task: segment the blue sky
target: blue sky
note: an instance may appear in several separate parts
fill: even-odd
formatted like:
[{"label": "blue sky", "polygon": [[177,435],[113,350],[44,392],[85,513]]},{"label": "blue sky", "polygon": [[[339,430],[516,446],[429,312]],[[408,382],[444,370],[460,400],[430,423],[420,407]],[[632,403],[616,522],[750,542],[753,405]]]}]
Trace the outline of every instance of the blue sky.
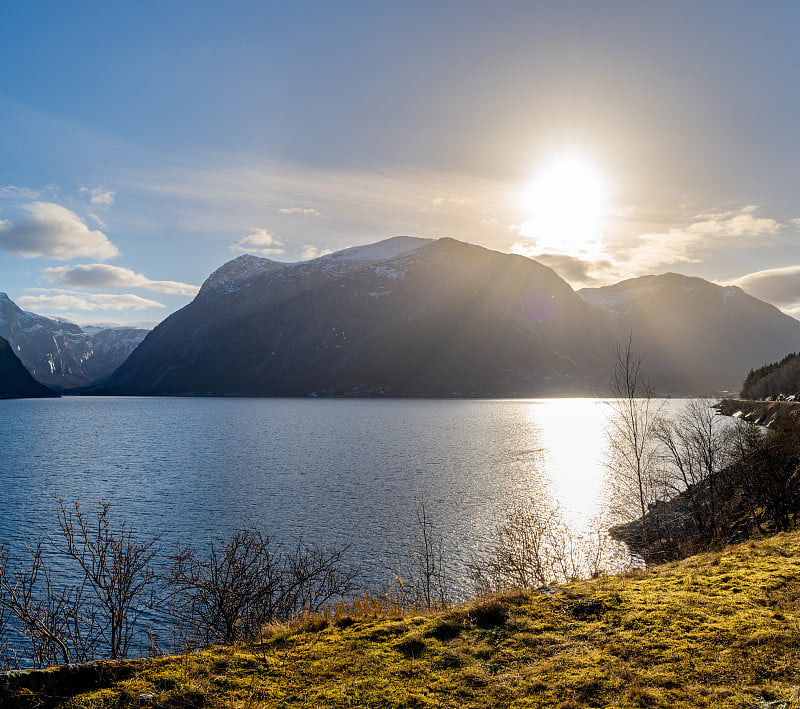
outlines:
[{"label": "blue sky", "polygon": [[[450,236],[496,249],[524,253],[552,266],[576,287],[671,270],[735,284],[800,316],[800,137],[800,51],[795,47],[800,8],[796,2],[397,2],[222,2],[5,3],[0,13],[0,287],[27,309],[89,323],[157,322],[190,300],[195,288],[220,264],[246,251],[289,262],[399,234],[429,237]],[[537,207],[519,197],[533,180],[563,155],[579,156],[602,177],[606,203],[593,234],[567,245],[532,228]],[[576,192],[563,200],[564,221],[587,200]],[[558,213],[547,223],[559,234]]]}]

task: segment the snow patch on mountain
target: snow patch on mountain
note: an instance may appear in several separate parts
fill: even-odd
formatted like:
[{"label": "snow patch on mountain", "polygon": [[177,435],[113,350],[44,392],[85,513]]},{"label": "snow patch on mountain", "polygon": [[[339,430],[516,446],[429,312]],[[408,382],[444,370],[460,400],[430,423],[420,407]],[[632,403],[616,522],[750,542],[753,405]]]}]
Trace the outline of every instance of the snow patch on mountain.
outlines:
[{"label": "snow patch on mountain", "polygon": [[736,286],[729,286],[724,289],[723,294],[723,305],[727,305],[729,300],[743,293],[742,289]]},{"label": "snow patch on mountain", "polygon": [[375,274],[379,277],[389,278],[393,280],[398,279],[405,279],[405,271],[385,266],[376,266],[374,269]]},{"label": "snow patch on mountain", "polygon": [[58,388],[66,388],[88,384],[99,378],[107,376],[122,363],[149,331],[145,329],[126,327],[104,328],[82,327],[68,320],[43,316],[21,309],[5,294],[0,294],[0,337],[6,339],[30,373],[44,384]]},{"label": "snow patch on mountain", "polygon": [[432,242],[432,239],[407,236],[396,236],[375,243],[362,246],[351,247],[319,258],[324,259],[342,261],[380,261],[390,259],[413,252]]},{"label": "snow patch on mountain", "polygon": [[610,286],[595,288],[584,288],[577,291],[578,295],[586,302],[597,307],[616,312],[626,309],[625,307],[632,304],[643,295],[660,290],[661,286],[656,283],[645,283],[634,286],[626,285],[627,281]]},{"label": "snow patch on mountain", "polygon": [[240,289],[242,285],[258,275],[285,267],[287,264],[249,254],[245,254],[226,263],[211,274],[202,285],[197,297],[202,300],[236,292]]}]

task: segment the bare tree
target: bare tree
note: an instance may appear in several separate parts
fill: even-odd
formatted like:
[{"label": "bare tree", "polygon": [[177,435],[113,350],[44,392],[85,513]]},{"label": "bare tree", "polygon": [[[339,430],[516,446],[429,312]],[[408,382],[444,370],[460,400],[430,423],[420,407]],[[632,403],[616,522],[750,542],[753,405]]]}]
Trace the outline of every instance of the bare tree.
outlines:
[{"label": "bare tree", "polygon": [[681,494],[687,499],[698,535],[705,543],[720,537],[723,523],[722,516],[723,492],[720,475],[733,458],[733,439],[730,426],[722,424],[708,399],[692,399],[672,420],[662,419],[657,431],[657,436],[662,446],[662,459],[666,464],[665,481],[673,495]]},{"label": "bare tree", "polygon": [[428,609],[447,606],[452,601],[447,566],[445,560],[443,539],[437,532],[425,506],[424,499],[420,499],[416,511],[419,539],[418,547],[412,554],[412,569],[414,600],[414,605],[422,605]]},{"label": "bare tree", "polygon": [[612,412],[607,421],[606,435],[610,456],[607,464],[612,474],[612,481],[617,502],[625,513],[635,512],[640,518],[644,547],[648,548],[650,544],[650,531],[647,521],[648,509],[656,503],[662,488],[659,478],[658,432],[663,405],[655,399],[654,390],[645,377],[642,367],[642,357],[633,353],[631,337],[625,345],[617,344],[614,370],[611,377]]}]

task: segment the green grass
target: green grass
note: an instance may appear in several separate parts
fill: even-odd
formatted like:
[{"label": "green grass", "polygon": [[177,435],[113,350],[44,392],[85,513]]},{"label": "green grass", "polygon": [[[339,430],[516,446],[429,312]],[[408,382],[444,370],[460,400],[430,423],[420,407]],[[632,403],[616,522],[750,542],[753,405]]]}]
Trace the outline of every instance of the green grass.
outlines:
[{"label": "green grass", "polygon": [[349,617],[337,623],[317,619],[299,627],[278,629],[267,642],[254,646],[212,648],[186,656],[147,661],[133,677],[59,702],[74,709],[136,707],[492,707],[800,707],[800,534],[791,532],[639,572],[571,584],[555,598],[521,592],[493,597],[427,615]]}]

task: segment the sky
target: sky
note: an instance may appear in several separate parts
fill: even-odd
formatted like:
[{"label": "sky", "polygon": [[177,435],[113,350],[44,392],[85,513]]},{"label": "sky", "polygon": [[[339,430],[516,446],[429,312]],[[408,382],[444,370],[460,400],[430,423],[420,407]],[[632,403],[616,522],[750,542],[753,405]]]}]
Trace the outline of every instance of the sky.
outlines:
[{"label": "sky", "polygon": [[30,0],[0,8],[0,258],[0,289],[25,309],[86,324],[154,324],[189,302],[209,273],[245,252],[291,262],[398,235],[451,237],[501,251],[524,254],[552,267],[575,288],[607,285],[629,277],[674,271],[738,286],[800,318],[800,52],[796,41],[800,4],[792,1],[473,2],[469,0],[382,2],[90,2],[71,3]]}]

